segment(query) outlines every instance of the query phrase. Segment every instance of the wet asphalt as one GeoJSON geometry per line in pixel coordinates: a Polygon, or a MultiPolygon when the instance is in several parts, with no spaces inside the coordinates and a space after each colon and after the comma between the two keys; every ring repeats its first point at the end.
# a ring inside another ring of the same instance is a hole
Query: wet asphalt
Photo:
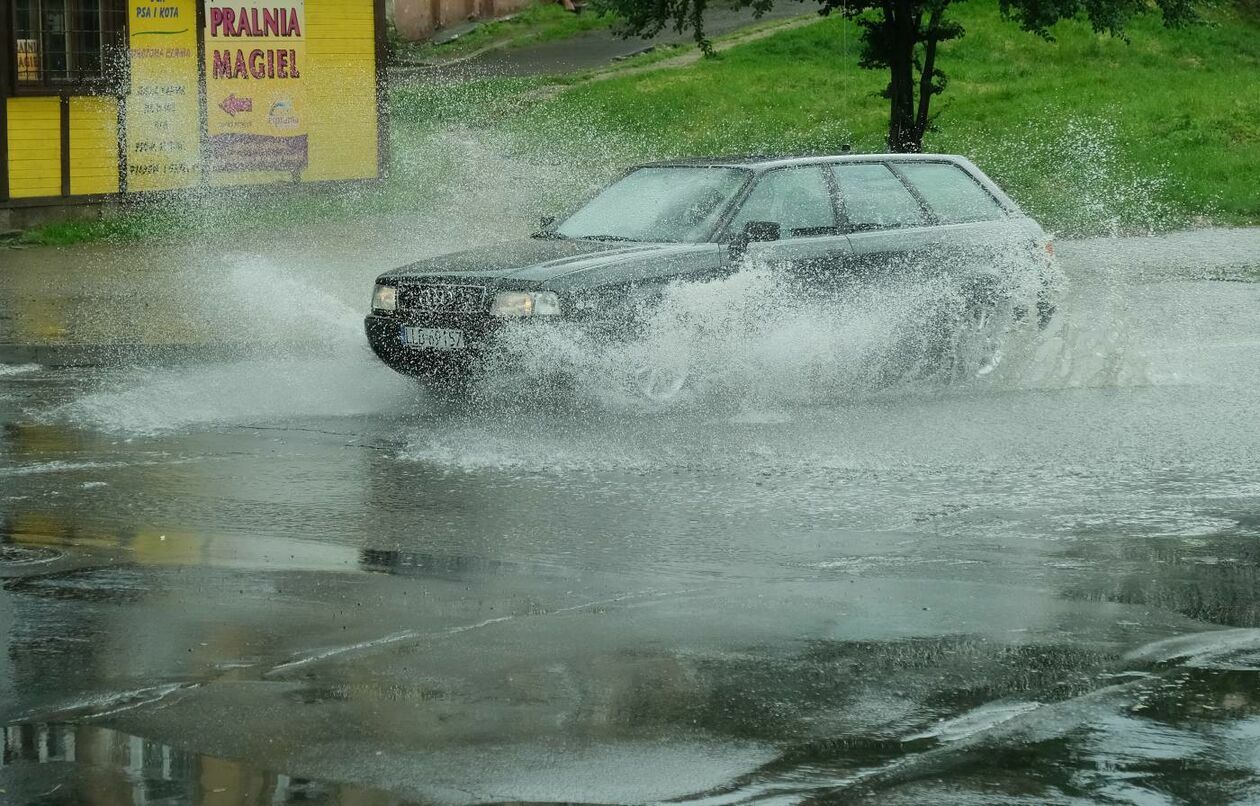
{"type": "Polygon", "coordinates": [[[1217,230],[1150,238],[1060,242],[1059,259],[1071,283],[1052,329],[1016,345],[994,376],[944,387],[916,385],[813,396],[763,368],[738,399],[698,400],[677,410],[558,401],[443,407],[372,360],[357,329],[371,276],[408,253],[446,248],[442,237],[370,251],[351,234],[320,246],[230,256],[174,246],[2,253],[5,362],[0,368],[0,719],[2,803],[199,804],[451,802],[1252,803],[1260,801],[1260,428],[1259,232],[1217,230]],[[69,294],[39,293],[87,264],[101,268],[69,294]],[[254,322],[255,343],[238,344],[239,321],[254,322]]]}

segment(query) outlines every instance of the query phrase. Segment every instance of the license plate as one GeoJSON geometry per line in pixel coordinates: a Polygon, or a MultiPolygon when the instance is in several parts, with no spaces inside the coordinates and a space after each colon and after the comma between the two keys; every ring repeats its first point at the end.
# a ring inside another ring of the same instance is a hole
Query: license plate
{"type": "Polygon", "coordinates": [[[406,346],[426,349],[443,350],[461,350],[465,348],[464,334],[461,330],[404,326],[401,329],[401,341],[406,346]]]}

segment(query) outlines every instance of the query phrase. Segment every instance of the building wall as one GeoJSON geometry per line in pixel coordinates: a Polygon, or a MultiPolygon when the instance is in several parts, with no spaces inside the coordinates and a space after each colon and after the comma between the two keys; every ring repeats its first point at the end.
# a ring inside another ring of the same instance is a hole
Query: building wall
{"type": "Polygon", "coordinates": [[[306,56],[311,75],[307,83],[307,99],[312,119],[319,122],[310,129],[310,147],[312,154],[324,155],[303,172],[303,179],[318,180],[348,179],[375,175],[378,158],[376,91],[376,47],[373,3],[331,3],[308,0],[306,9],[308,33],[306,56]]]}
{"type": "Polygon", "coordinates": [[[125,127],[126,190],[131,193],[169,190],[190,187],[200,182],[201,140],[201,115],[198,100],[199,84],[197,5],[204,0],[130,0],[128,14],[129,66],[130,82],[127,89],[125,127]],[[170,16],[158,16],[158,8],[170,16]]]}
{"type": "MultiPolygon", "coordinates": [[[[62,192],[61,98],[56,97],[7,98],[9,181],[12,198],[31,198],[60,196],[62,192]]],[[[72,195],[87,195],[117,192],[119,188],[118,143],[118,102],[115,98],[86,96],[69,98],[70,163],[70,191],[72,195]]]]}
{"type": "MultiPolygon", "coordinates": [[[[286,106],[269,105],[277,87],[266,80],[215,81],[216,96],[207,98],[212,127],[229,92],[245,100],[256,99],[257,108],[237,110],[229,123],[266,136],[268,127],[289,124],[292,131],[305,137],[303,163],[281,169],[266,154],[246,167],[201,160],[213,138],[203,134],[197,42],[202,33],[196,7],[208,0],[132,0],[129,19],[132,84],[126,98],[71,92],[61,98],[56,87],[44,89],[49,94],[6,97],[14,88],[8,81],[6,46],[0,42],[0,155],[0,207],[7,196],[16,202],[35,198],[42,205],[60,198],[164,190],[197,184],[238,185],[375,178],[379,175],[380,153],[377,76],[378,20],[375,0],[305,0],[301,41],[273,43],[290,49],[302,72],[283,88],[286,106]],[[140,14],[141,10],[159,6],[170,15],[140,14]],[[121,168],[127,167],[126,185],[119,180],[121,168]]],[[[240,5],[269,4],[272,0],[244,0],[240,5]]],[[[255,46],[239,40],[246,53],[255,46]]]]}
{"type": "Polygon", "coordinates": [[[491,19],[513,13],[528,5],[533,0],[394,0],[391,19],[399,35],[406,39],[414,41],[425,39],[439,29],[448,27],[473,19],[491,19]]]}
{"type": "Polygon", "coordinates": [[[69,101],[70,159],[70,194],[75,195],[89,195],[119,192],[119,101],[112,97],[72,97],[69,101]]]}
{"type": "Polygon", "coordinates": [[[10,195],[14,198],[27,198],[61,195],[61,170],[60,101],[57,97],[7,98],[8,138],[8,163],[10,195]]]}
{"type": "MultiPolygon", "coordinates": [[[[376,69],[377,44],[375,6],[371,0],[305,0],[303,13],[304,29],[300,42],[292,43],[300,66],[301,79],[250,81],[213,79],[212,63],[206,64],[210,89],[208,102],[209,128],[212,142],[217,132],[230,132],[243,121],[257,121],[253,132],[281,136],[306,135],[309,161],[295,176],[302,181],[350,180],[376,176],[378,160],[376,69]],[[290,130],[274,130],[264,122],[270,100],[280,98],[293,106],[299,124],[290,130]],[[230,93],[251,98],[254,110],[231,117],[218,108],[221,98],[230,93]]],[[[274,170],[263,171],[215,170],[209,180],[214,185],[238,185],[292,180],[294,173],[274,170]]],[[[234,46],[231,40],[219,40],[219,46],[234,46]]],[[[235,0],[215,0],[231,6],[235,0]]]]}

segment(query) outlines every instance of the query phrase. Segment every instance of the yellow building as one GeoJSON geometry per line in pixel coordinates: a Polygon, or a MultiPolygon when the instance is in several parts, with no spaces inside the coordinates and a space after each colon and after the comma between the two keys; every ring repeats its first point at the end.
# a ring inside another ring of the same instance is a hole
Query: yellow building
{"type": "Polygon", "coordinates": [[[139,194],[168,192],[195,187],[364,180],[379,177],[385,154],[385,134],[380,112],[385,34],[384,0],[0,0],[0,209],[9,215],[139,194]]]}

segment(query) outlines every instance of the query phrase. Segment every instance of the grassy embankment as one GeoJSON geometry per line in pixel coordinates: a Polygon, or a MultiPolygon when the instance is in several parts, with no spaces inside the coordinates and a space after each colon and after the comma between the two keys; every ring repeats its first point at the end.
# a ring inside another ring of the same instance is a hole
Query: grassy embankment
{"type": "MultiPolygon", "coordinates": [[[[1260,17],[1245,6],[1217,7],[1206,12],[1205,24],[1167,31],[1153,15],[1132,21],[1129,43],[1094,34],[1083,22],[1059,24],[1055,42],[1045,42],[1002,20],[992,4],[968,3],[953,10],[968,32],[962,40],[944,46],[940,64],[951,78],[945,94],[935,100],[939,129],[928,136],[929,149],[969,154],[1050,228],[1069,234],[1166,229],[1198,223],[1260,224],[1260,17]]],[[[442,127],[493,128],[511,135],[519,155],[572,161],[574,172],[607,173],[609,164],[684,154],[834,151],[847,142],[857,150],[881,150],[887,103],[877,96],[885,75],[857,68],[856,28],[835,18],[732,47],[718,58],[678,65],[670,51],[632,60],[610,73],[554,79],[496,79],[452,87],[406,86],[392,90],[394,162],[391,180],[351,196],[289,197],[271,206],[255,224],[417,207],[417,196],[440,192],[452,158],[425,143],[442,127]]],[[[57,225],[32,233],[36,240],[60,242],[99,237],[134,237],[187,226],[185,213],[160,210],[111,222],[57,225]]],[[[230,211],[212,218],[231,220],[230,211]]]]}
{"type": "MultiPolygon", "coordinates": [[[[1166,30],[1153,15],[1133,20],[1128,43],[1094,34],[1085,23],[1059,24],[1055,42],[1044,42],[1000,18],[993,4],[967,2],[952,10],[968,31],[963,39],[943,46],[939,64],[951,78],[945,94],[935,99],[939,130],[927,137],[928,149],[968,154],[1051,227],[1069,232],[1160,229],[1199,221],[1260,224],[1260,16],[1226,6],[1206,12],[1205,24],[1178,30],[1166,30]]],[[[875,96],[886,80],[882,73],[857,69],[856,30],[837,19],[775,35],[683,69],[666,69],[577,85],[522,114],[523,130],[563,131],[566,124],[584,131],[608,133],[638,155],[705,153],[833,151],[847,141],[858,150],[881,150],[887,118],[886,101],[875,96]]]]}

